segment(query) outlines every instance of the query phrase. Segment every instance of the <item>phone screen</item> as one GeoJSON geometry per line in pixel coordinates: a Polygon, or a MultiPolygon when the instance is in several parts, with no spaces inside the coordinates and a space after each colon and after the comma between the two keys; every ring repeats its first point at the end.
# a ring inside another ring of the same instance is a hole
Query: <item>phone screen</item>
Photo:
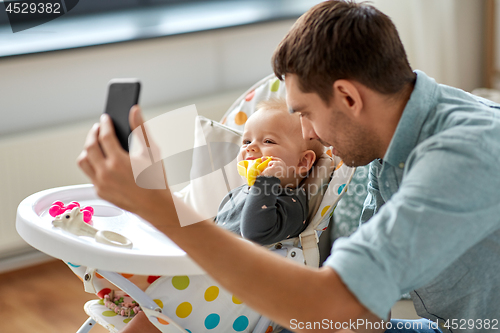
{"type": "Polygon", "coordinates": [[[132,106],[138,103],[140,88],[140,82],[135,79],[116,79],[110,81],[108,89],[108,94],[105,111],[110,116],[113,121],[115,132],[120,143],[123,148],[128,152],[129,138],[131,131],[129,123],[129,112],[132,106]]]}

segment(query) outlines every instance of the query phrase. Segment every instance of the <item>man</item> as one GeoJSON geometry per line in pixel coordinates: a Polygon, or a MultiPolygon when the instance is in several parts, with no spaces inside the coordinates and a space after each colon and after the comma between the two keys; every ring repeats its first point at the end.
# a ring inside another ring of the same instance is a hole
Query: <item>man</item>
{"type": "MultiPolygon", "coordinates": [[[[363,165],[371,162],[369,192],[362,215],[363,224],[351,237],[335,241],[331,255],[320,269],[298,266],[249,243],[239,241],[235,236],[206,221],[181,228],[174,212],[173,199],[169,192],[140,189],[135,185],[126,153],[120,149],[107,116],[91,130],[79,161],[80,166],[92,180],[101,197],[148,220],[180,246],[214,278],[254,309],[286,327],[299,331],[304,327],[297,323],[321,322],[324,318],[334,323],[347,323],[362,319],[387,319],[391,307],[402,293],[410,291],[418,313],[423,317],[439,322],[441,331],[486,331],[500,327],[500,203],[500,117],[499,106],[456,89],[437,84],[422,72],[412,72],[396,30],[389,18],[371,6],[341,1],[328,1],[315,6],[299,19],[274,53],[272,62],[276,75],[285,79],[289,111],[300,113],[304,136],[334,147],[333,152],[351,166],[363,165]]],[[[130,115],[133,129],[142,123],[136,107],[130,115]]],[[[423,327],[413,327],[415,331],[437,330],[428,320],[423,327]]],[[[392,321],[393,329],[408,328],[400,322],[392,321]]]]}

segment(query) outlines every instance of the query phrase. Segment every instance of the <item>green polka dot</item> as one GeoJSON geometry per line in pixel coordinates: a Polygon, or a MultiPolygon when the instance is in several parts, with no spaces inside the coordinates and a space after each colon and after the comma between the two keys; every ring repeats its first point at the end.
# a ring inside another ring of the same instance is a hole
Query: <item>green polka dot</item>
{"type": "Polygon", "coordinates": [[[189,285],[190,281],[188,276],[174,276],[172,279],[172,284],[175,288],[179,290],[183,290],[187,288],[189,285]]]}
{"type": "Polygon", "coordinates": [[[280,84],[280,80],[278,79],[276,79],[271,86],[270,89],[271,92],[277,92],[279,88],[280,84]]]}
{"type": "Polygon", "coordinates": [[[209,302],[213,301],[218,297],[219,293],[219,288],[216,286],[212,286],[206,289],[204,297],[207,302],[209,302]]]}
{"type": "Polygon", "coordinates": [[[102,305],[104,305],[104,303],[103,299],[99,299],[97,303],[97,304],[102,305]]]}
{"type": "Polygon", "coordinates": [[[133,319],[131,318],[127,318],[122,321],[125,323],[127,323],[131,321],[133,319]]]}
{"type": "Polygon", "coordinates": [[[113,317],[117,315],[114,311],[104,311],[102,314],[103,316],[108,317],[113,317]]]}

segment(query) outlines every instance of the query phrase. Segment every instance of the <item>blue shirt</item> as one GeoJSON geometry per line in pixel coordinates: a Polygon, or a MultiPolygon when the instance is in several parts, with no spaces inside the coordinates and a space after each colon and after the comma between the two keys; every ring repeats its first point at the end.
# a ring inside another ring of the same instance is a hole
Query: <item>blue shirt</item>
{"type": "MultiPolygon", "coordinates": [[[[362,225],[351,237],[338,239],[334,244],[331,255],[324,264],[333,268],[362,304],[381,318],[386,318],[392,306],[402,294],[410,291],[418,314],[423,317],[442,323],[449,319],[465,319],[496,320],[500,330],[500,228],[500,105],[480,98],[458,89],[438,84],[422,72],[416,71],[417,77],[416,84],[383,160],[373,161],[370,167],[368,191],[361,218],[362,225]]],[[[481,331],[479,320],[472,331],[481,331]]]]}

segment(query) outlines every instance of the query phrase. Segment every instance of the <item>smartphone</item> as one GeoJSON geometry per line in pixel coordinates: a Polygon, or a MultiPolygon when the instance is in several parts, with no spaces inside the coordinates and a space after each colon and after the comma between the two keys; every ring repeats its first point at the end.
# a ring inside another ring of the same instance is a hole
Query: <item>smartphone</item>
{"type": "Polygon", "coordinates": [[[138,104],[141,85],[139,79],[112,79],[108,85],[108,93],[107,100],[104,112],[110,116],[113,122],[116,135],[122,147],[128,152],[129,150],[129,137],[131,130],[129,123],[129,111],[133,105],[138,104]]]}

